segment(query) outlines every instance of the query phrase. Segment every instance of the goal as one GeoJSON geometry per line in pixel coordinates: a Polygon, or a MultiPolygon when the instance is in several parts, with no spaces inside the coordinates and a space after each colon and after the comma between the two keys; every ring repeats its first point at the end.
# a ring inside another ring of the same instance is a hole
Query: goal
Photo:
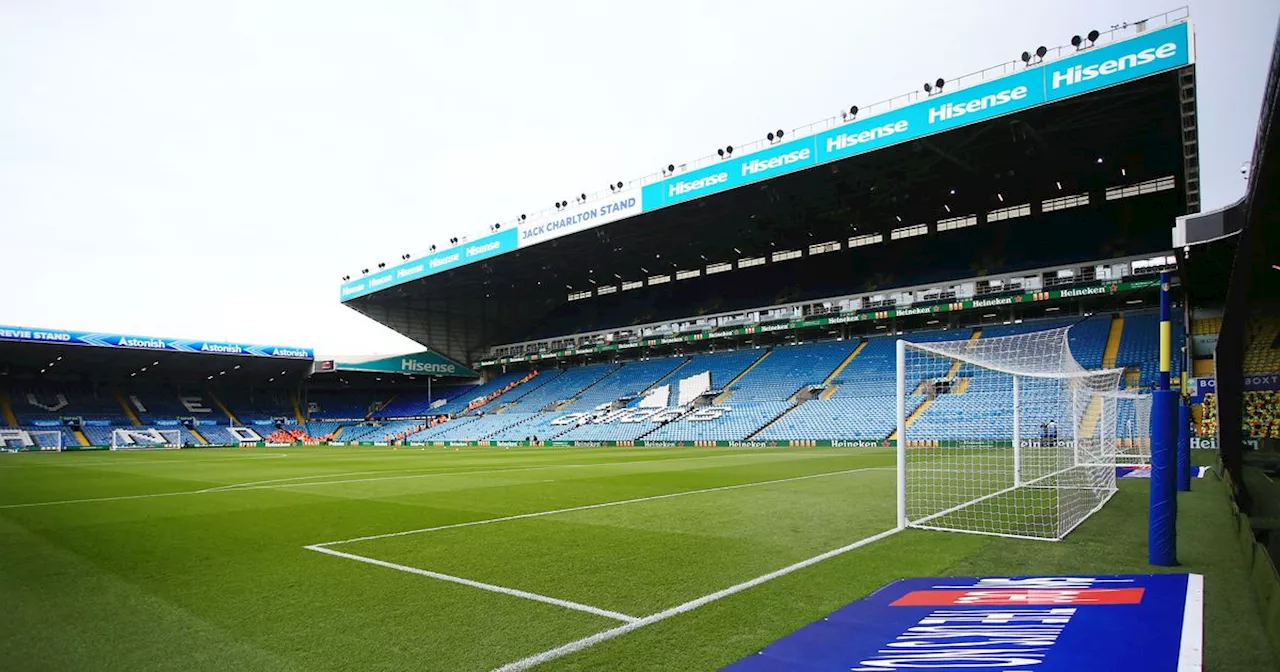
{"type": "Polygon", "coordinates": [[[1117,464],[1127,466],[1146,466],[1151,464],[1151,439],[1150,422],[1152,402],[1152,395],[1133,392],[1119,392],[1115,394],[1117,411],[1115,415],[1116,456],[1117,464]]]}
{"type": "Polygon", "coordinates": [[[1069,327],[1007,336],[943,342],[898,341],[897,372],[898,524],[919,528],[1058,541],[1106,503],[1116,490],[1116,409],[1121,370],[1088,371],[1071,355],[1069,327]]]}
{"type": "Polygon", "coordinates": [[[56,430],[52,431],[17,429],[0,429],[0,452],[45,451],[62,451],[64,446],[63,439],[63,432],[56,430]]]}
{"type": "Polygon", "coordinates": [[[182,439],[180,430],[165,430],[151,428],[147,429],[113,429],[111,437],[111,450],[162,449],[174,449],[182,447],[182,439]]]}
{"type": "Polygon", "coordinates": [[[45,431],[32,431],[28,430],[27,432],[36,448],[42,451],[56,451],[61,452],[64,448],[64,434],[61,430],[45,431]]]}

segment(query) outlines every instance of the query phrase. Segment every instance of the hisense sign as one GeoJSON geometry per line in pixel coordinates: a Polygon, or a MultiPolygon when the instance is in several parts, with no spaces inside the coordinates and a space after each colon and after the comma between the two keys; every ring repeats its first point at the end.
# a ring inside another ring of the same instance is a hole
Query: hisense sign
{"type": "Polygon", "coordinates": [[[425,351],[398,356],[364,361],[337,362],[333,370],[342,371],[356,371],[380,373],[397,373],[407,375],[419,375],[475,378],[479,376],[475,371],[431,351],[425,351]]]}

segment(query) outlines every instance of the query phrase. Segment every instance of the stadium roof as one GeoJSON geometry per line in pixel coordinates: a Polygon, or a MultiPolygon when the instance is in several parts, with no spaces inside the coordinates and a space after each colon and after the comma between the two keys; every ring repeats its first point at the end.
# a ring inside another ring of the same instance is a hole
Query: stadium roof
{"type": "Polygon", "coordinates": [[[314,353],[308,348],[244,344],[26,327],[0,326],[0,375],[34,380],[72,378],[110,382],[143,381],[150,383],[215,379],[240,384],[257,384],[302,378],[312,369],[314,353]]]}
{"type": "MultiPolygon", "coordinates": [[[[1145,225],[1165,229],[1159,241],[1128,253],[1167,250],[1172,215],[1199,210],[1193,56],[1190,24],[1182,18],[1165,27],[1143,25],[1136,35],[1081,50],[1059,49],[1043,62],[1006,64],[944,86],[945,93],[915,94],[857,111],[856,120],[833,120],[812,126],[796,140],[761,142],[726,156],[675,168],[672,174],[647,177],[620,191],[534,219],[511,223],[486,236],[343,284],[345,305],[458,360],[475,361],[491,345],[523,335],[575,292],[592,294],[597,286],[648,282],[653,278],[724,261],[738,270],[740,261],[794,248],[807,263],[806,246],[831,241],[842,251],[849,236],[877,234],[888,240],[896,228],[923,222],[929,226],[953,213],[987,213],[1000,207],[1074,194],[1100,192],[1118,185],[1137,185],[1172,176],[1180,187],[1176,207],[1150,212],[1145,225]]],[[[1044,232],[1047,247],[1072,231],[1044,232]]],[[[779,270],[760,287],[781,283],[790,271],[779,270]]],[[[858,273],[848,265],[838,272],[858,273]]]]}

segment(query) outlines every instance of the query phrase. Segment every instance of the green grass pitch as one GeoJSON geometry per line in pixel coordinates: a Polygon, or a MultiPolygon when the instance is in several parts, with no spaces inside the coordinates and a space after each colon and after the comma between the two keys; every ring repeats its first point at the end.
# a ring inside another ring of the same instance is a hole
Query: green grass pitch
{"type": "MultiPolygon", "coordinates": [[[[501,449],[280,448],[138,452],[0,455],[0,670],[492,670],[606,631],[625,633],[537,666],[539,670],[710,670],[726,665],[892,580],[908,576],[1151,571],[1145,564],[1145,483],[1127,483],[1109,505],[1061,544],[909,530],[746,587],[747,583],[890,529],[894,525],[893,454],[884,449],[501,449]],[[636,620],[683,606],[679,613],[652,621],[636,620]],[[714,600],[719,590],[741,588],[714,600]]],[[[1204,482],[1180,501],[1183,569],[1207,574],[1208,669],[1272,669],[1273,662],[1238,558],[1221,484],[1204,482]]]]}

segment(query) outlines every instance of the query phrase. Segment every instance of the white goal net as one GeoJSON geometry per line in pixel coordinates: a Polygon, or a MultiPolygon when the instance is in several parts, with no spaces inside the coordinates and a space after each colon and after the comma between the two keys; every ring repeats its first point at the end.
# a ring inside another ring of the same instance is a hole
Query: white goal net
{"type": "Polygon", "coordinates": [[[111,450],[157,449],[176,448],[182,448],[182,439],[180,430],[165,430],[149,428],[147,429],[113,429],[111,437],[111,450]]]}
{"type": "Polygon", "coordinates": [[[1118,464],[1128,466],[1144,466],[1151,464],[1151,442],[1150,421],[1152,401],[1151,395],[1133,392],[1119,392],[1115,394],[1117,411],[1115,415],[1116,459],[1118,464]]]}
{"type": "Polygon", "coordinates": [[[1024,538],[1060,540],[1101,506],[1115,493],[1116,440],[1116,397],[1122,370],[1087,371],[1073,358],[1069,345],[1068,327],[1011,336],[942,342],[900,342],[898,355],[899,523],[914,527],[1024,538]]]}
{"type": "Polygon", "coordinates": [[[63,432],[59,430],[50,431],[17,429],[0,429],[0,452],[41,451],[62,451],[64,445],[63,440],[63,432]]]}

